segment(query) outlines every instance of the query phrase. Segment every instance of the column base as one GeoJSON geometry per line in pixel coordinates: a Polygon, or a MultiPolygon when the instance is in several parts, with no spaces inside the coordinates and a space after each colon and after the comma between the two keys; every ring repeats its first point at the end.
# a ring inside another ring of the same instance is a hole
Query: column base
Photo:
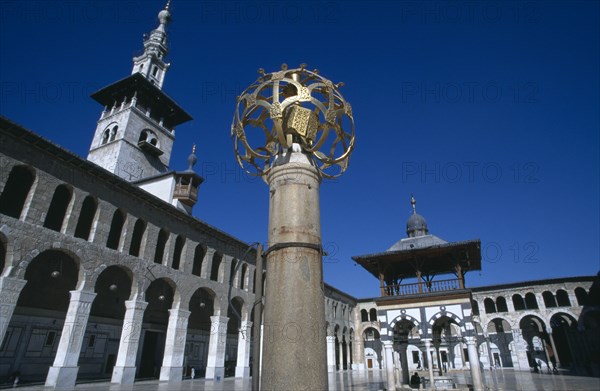
{"type": "Polygon", "coordinates": [[[162,381],[167,381],[170,383],[178,383],[182,382],[183,374],[183,367],[168,367],[162,366],[160,371],[160,375],[159,380],[162,381]]]}
{"type": "Polygon", "coordinates": [[[250,368],[248,367],[240,367],[236,366],[235,373],[235,377],[238,378],[249,378],[250,376],[250,368]]]}
{"type": "Polygon", "coordinates": [[[49,369],[45,384],[46,387],[51,387],[55,389],[73,389],[75,386],[79,367],[57,367],[53,366],[49,368],[49,369]]]}
{"type": "Polygon", "coordinates": [[[208,380],[223,380],[224,376],[224,367],[207,367],[206,370],[206,374],[205,379],[208,380]]]}
{"type": "Polygon", "coordinates": [[[328,365],[328,371],[329,373],[336,372],[336,366],[334,365],[328,365]]]}
{"type": "Polygon", "coordinates": [[[129,385],[133,384],[135,379],[136,367],[132,367],[114,366],[112,376],[111,383],[115,383],[120,384],[129,385]]]}

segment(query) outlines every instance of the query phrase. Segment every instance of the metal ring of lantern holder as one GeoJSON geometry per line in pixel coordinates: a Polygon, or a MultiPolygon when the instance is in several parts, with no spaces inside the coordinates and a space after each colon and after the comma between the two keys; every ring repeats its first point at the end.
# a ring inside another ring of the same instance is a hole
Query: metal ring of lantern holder
{"type": "Polygon", "coordinates": [[[254,176],[265,176],[271,169],[276,156],[283,151],[291,149],[293,144],[298,144],[304,153],[308,154],[322,176],[326,178],[334,178],[339,176],[348,168],[349,157],[353,150],[355,138],[354,121],[350,104],[345,101],[339,90],[343,83],[335,84],[319,75],[318,70],[308,71],[304,63],[299,68],[289,70],[284,63],[281,71],[266,74],[262,69],[258,70],[262,76],[242,93],[238,98],[231,131],[237,161],[246,172],[254,176]],[[252,145],[258,137],[258,145],[252,145]]]}

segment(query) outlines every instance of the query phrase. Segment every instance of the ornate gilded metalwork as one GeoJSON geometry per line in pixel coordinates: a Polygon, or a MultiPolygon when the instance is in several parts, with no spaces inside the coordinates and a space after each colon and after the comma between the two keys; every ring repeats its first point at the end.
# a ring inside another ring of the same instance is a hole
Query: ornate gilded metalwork
{"type": "Polygon", "coordinates": [[[319,75],[317,70],[309,71],[304,63],[299,68],[289,70],[284,63],[281,71],[265,74],[264,70],[259,70],[261,77],[249,87],[239,96],[231,130],[237,160],[244,170],[252,175],[259,176],[266,175],[272,167],[276,156],[296,144],[309,156],[323,177],[332,178],[339,176],[346,170],[355,141],[354,124],[351,106],[344,99],[339,90],[343,83],[335,84],[319,75]]]}

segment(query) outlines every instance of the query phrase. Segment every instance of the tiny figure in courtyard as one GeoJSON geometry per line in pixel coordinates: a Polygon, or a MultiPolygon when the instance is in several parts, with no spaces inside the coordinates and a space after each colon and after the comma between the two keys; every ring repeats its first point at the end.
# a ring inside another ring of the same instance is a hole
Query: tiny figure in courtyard
{"type": "Polygon", "coordinates": [[[556,359],[553,355],[552,357],[551,355],[550,360],[552,364],[552,370],[555,374],[556,373],[558,372],[557,368],[557,364],[556,359]]]}
{"type": "Polygon", "coordinates": [[[194,379],[195,377],[195,369],[193,366],[191,369],[191,379],[194,379]]]}
{"type": "Polygon", "coordinates": [[[421,362],[419,358],[417,361],[417,370],[422,370],[421,362]]]}
{"type": "Polygon", "coordinates": [[[410,380],[410,384],[412,388],[419,388],[421,381],[420,377],[417,371],[411,376],[410,380]]]}

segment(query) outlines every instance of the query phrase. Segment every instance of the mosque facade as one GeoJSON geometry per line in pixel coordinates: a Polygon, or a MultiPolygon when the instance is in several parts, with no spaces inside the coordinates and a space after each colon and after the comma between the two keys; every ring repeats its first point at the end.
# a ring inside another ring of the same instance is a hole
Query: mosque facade
{"type": "MultiPolygon", "coordinates": [[[[147,377],[175,383],[190,375],[215,380],[226,376],[249,377],[252,365],[252,328],[257,326],[254,315],[256,276],[267,272],[256,268],[256,248],[192,216],[203,178],[194,171],[197,158],[192,150],[185,170],[172,171],[170,159],[176,127],[192,117],[161,89],[167,73],[167,27],[171,15],[168,7],[158,14],[159,25],[144,39],[144,52],[133,59],[132,74],[91,95],[103,108],[85,160],[3,117],[0,122],[0,383],[18,376],[22,382],[44,382],[48,387],[69,388],[77,382],[102,379],[126,385],[147,377]]],[[[385,371],[389,384],[407,383],[410,371],[422,370],[438,376],[449,370],[477,370],[497,367],[524,370],[552,370],[553,365],[589,374],[600,375],[599,307],[597,277],[587,276],[470,288],[465,285],[465,274],[482,269],[479,239],[450,243],[430,233],[425,218],[417,213],[413,198],[414,211],[407,223],[407,236],[384,252],[352,257],[379,281],[381,297],[358,299],[324,283],[327,328],[323,343],[327,345],[328,371],[385,371]]]]}

